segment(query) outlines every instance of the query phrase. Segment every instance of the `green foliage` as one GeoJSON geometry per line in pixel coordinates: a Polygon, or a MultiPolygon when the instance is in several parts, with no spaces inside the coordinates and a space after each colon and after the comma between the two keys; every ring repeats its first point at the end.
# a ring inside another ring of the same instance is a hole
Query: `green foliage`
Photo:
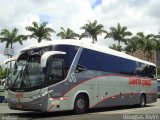
{"type": "Polygon", "coordinates": [[[131,53],[132,56],[133,54],[138,48],[138,43],[137,39],[136,39],[133,37],[127,41],[127,46],[125,48],[126,53],[131,53]]]}
{"type": "Polygon", "coordinates": [[[136,39],[138,43],[138,49],[142,50],[144,54],[144,58],[146,61],[146,57],[148,61],[151,56],[152,56],[151,53],[152,55],[151,51],[156,49],[156,40],[153,34],[150,34],[146,35],[142,32],[138,32],[136,36],[134,36],[134,39],[136,39]],[[148,57],[147,54],[146,53],[148,53],[148,57]]]}
{"type": "Polygon", "coordinates": [[[121,26],[119,22],[116,27],[110,27],[110,32],[107,32],[105,38],[112,38],[116,41],[118,41],[118,46],[122,46],[120,44],[120,42],[122,42],[126,43],[127,42],[127,38],[125,37],[130,36],[133,34],[129,31],[127,31],[127,27],[125,26],[121,26]]]}
{"type": "Polygon", "coordinates": [[[32,34],[27,36],[31,38],[36,38],[38,41],[39,44],[42,40],[46,40],[51,41],[51,33],[54,32],[55,32],[52,28],[48,27],[47,28],[47,24],[48,23],[44,22],[43,23],[39,25],[37,22],[33,22],[32,25],[34,26],[28,26],[27,25],[26,30],[32,32],[30,33],[32,34]]]}
{"type": "Polygon", "coordinates": [[[79,34],[75,33],[74,31],[69,28],[68,27],[66,31],[63,27],[61,27],[61,31],[56,35],[62,38],[60,39],[76,39],[77,36],[79,39],[79,34]]]}
{"type": "Polygon", "coordinates": [[[0,40],[2,42],[6,42],[6,48],[10,47],[13,48],[13,43],[17,43],[17,42],[21,44],[22,45],[23,44],[22,41],[27,39],[28,38],[24,35],[17,35],[18,33],[18,29],[16,28],[14,28],[11,32],[6,29],[2,29],[0,33],[0,37],[1,35],[0,40]]]}
{"type": "Polygon", "coordinates": [[[0,65],[0,79],[4,79],[6,74],[6,72],[0,65]]]}
{"type": "Polygon", "coordinates": [[[115,44],[114,44],[111,46],[108,47],[110,48],[117,51],[122,51],[123,50],[122,46],[119,46],[115,44]]]}
{"type": "Polygon", "coordinates": [[[97,42],[97,36],[103,34],[101,33],[106,33],[106,32],[103,28],[105,27],[101,24],[98,24],[96,19],[93,23],[89,21],[87,21],[89,22],[80,28],[81,29],[85,30],[83,31],[85,32],[81,34],[80,39],[84,37],[87,37],[92,38],[92,42],[93,44],[96,40],[97,42]]]}
{"type": "Polygon", "coordinates": [[[160,66],[158,66],[157,69],[157,78],[160,79],[160,66]]]}
{"type": "MultiPolygon", "coordinates": [[[[118,41],[118,45],[117,42],[115,45],[115,42],[112,46],[108,46],[112,49],[119,51],[125,51],[128,55],[128,53],[132,55],[135,52],[138,50],[142,50],[144,55],[144,59],[149,61],[152,56],[153,50],[157,50],[156,51],[160,49],[160,33],[159,31],[158,35],[148,34],[146,35],[142,32],[138,32],[135,36],[131,37],[129,37],[133,34],[129,31],[128,32],[127,26],[121,26],[121,24],[119,22],[115,27],[111,26],[110,29],[110,31],[108,31],[104,30],[104,28],[103,24],[98,24],[97,20],[92,21],[94,22],[89,21],[80,28],[81,29],[85,31],[80,35],[76,33],[72,30],[69,28],[65,29],[62,27],[61,26],[61,30],[58,34],[57,32],[57,36],[61,37],[61,39],[75,39],[79,38],[80,39],[84,37],[86,37],[91,38],[93,43],[96,41],[97,41],[97,37],[103,33],[107,34],[106,35],[105,38],[112,38],[116,41],[118,41]],[[123,45],[119,44],[123,42],[126,45],[123,49],[123,45]]],[[[13,48],[13,44],[18,42],[18,43],[22,44],[23,42],[24,39],[25,41],[28,37],[31,38],[36,38],[39,43],[43,40],[51,40],[51,33],[54,32],[55,32],[52,28],[48,27],[46,22],[39,24],[36,22],[32,22],[32,26],[28,26],[27,25],[26,30],[31,32],[31,34],[26,36],[27,35],[18,35],[18,30],[17,28],[13,28],[12,31],[10,31],[6,29],[2,29],[0,32],[0,42],[5,42],[7,48],[9,47],[13,48]]]]}

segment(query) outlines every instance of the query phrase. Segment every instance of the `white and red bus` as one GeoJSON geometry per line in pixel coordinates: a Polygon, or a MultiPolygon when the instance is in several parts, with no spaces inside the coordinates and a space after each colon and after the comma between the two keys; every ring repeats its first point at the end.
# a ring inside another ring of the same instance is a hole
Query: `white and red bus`
{"type": "Polygon", "coordinates": [[[41,111],[50,112],[54,111],[73,110],[77,113],[84,113],[87,109],[92,108],[98,108],[114,106],[134,105],[137,104],[142,107],[146,106],[146,104],[156,102],[157,100],[157,92],[156,69],[156,65],[152,63],[145,61],[139,59],[123,53],[110,49],[110,48],[92,44],[76,40],[54,40],[53,42],[49,42],[41,43],[35,46],[31,46],[26,48],[21,51],[21,53],[17,59],[12,75],[11,82],[9,86],[9,93],[8,104],[11,109],[22,110],[41,111]]]}

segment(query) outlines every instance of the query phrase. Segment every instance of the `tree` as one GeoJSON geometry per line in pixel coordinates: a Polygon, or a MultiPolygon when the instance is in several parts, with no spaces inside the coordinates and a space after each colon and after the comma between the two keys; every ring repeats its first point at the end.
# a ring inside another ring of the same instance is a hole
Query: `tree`
{"type": "Polygon", "coordinates": [[[123,50],[122,46],[119,46],[115,44],[114,44],[111,46],[108,47],[110,48],[117,51],[122,51],[123,50]]]}
{"type": "Polygon", "coordinates": [[[51,37],[50,39],[51,35],[52,34],[50,33],[55,32],[52,28],[48,27],[47,28],[47,24],[48,23],[44,22],[41,24],[39,26],[37,22],[33,22],[32,25],[34,26],[28,26],[27,25],[26,30],[32,32],[32,34],[31,35],[27,35],[31,38],[36,38],[38,41],[39,44],[42,40],[47,40],[51,41],[51,37]]]}
{"type": "Polygon", "coordinates": [[[0,40],[2,42],[6,42],[6,48],[11,47],[9,48],[13,48],[13,44],[18,42],[19,43],[22,45],[24,43],[22,41],[27,39],[28,38],[24,35],[17,35],[18,33],[18,29],[16,28],[14,28],[11,32],[6,29],[2,29],[0,33],[0,37],[1,35],[0,40]]]}
{"type": "Polygon", "coordinates": [[[153,34],[144,35],[144,33],[142,32],[138,32],[136,36],[135,35],[135,39],[137,39],[138,44],[138,48],[142,50],[144,55],[144,59],[148,58],[147,59],[148,61],[150,57],[151,59],[152,54],[152,50],[155,50],[156,44],[155,38],[153,34]]]}
{"type": "Polygon", "coordinates": [[[3,69],[0,65],[0,79],[4,79],[5,78],[6,72],[7,71],[3,70],[3,69]]]}
{"type": "Polygon", "coordinates": [[[138,48],[138,42],[136,38],[134,37],[132,37],[132,38],[128,40],[127,45],[125,48],[126,53],[131,53],[132,57],[133,55],[133,54],[138,48]]]}
{"type": "MultiPolygon", "coordinates": [[[[156,60],[157,60],[157,65],[159,62],[158,61],[160,61],[159,54],[160,54],[160,32],[158,33],[159,34],[154,36],[155,39],[155,42],[156,42],[156,47],[155,47],[155,50],[156,50],[156,60]]],[[[160,65],[158,70],[160,70],[160,65]]],[[[159,76],[160,76],[160,73],[159,76]]],[[[159,71],[160,72],[160,71],[159,71]]]]}
{"type": "Polygon", "coordinates": [[[157,36],[156,34],[154,37],[156,41],[156,50],[160,49],[160,31],[157,36]]]}
{"type": "Polygon", "coordinates": [[[127,38],[125,37],[130,36],[133,34],[129,31],[127,31],[127,27],[125,26],[122,27],[118,22],[117,27],[110,27],[110,29],[111,31],[106,33],[105,39],[106,38],[112,38],[116,41],[118,41],[118,46],[122,46],[120,44],[120,42],[122,42],[126,43],[127,38]]]}
{"type": "Polygon", "coordinates": [[[79,34],[78,34],[74,32],[72,32],[74,31],[69,28],[68,27],[66,31],[62,26],[61,28],[61,32],[60,32],[56,35],[61,37],[61,39],[76,39],[76,37],[79,37],[79,34]]]}
{"type": "Polygon", "coordinates": [[[160,79],[160,66],[157,66],[157,79],[160,79]]]}
{"type": "Polygon", "coordinates": [[[96,43],[94,42],[97,41],[97,36],[103,34],[101,33],[106,33],[106,31],[102,29],[105,27],[101,24],[97,24],[97,20],[95,20],[92,24],[89,20],[88,23],[81,27],[80,29],[83,29],[84,31],[85,32],[80,35],[80,39],[84,37],[87,37],[92,38],[92,43],[96,43]]]}

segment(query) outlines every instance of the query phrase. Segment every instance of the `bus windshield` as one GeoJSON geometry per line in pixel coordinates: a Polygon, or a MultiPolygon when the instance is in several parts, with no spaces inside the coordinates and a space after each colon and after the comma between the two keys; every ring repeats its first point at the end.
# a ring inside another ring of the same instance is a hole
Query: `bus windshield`
{"type": "Polygon", "coordinates": [[[30,91],[42,88],[48,85],[54,84],[61,81],[65,79],[67,75],[73,60],[75,56],[78,49],[78,47],[77,46],[63,45],[56,45],[54,46],[49,46],[40,48],[25,50],[27,51],[22,51],[20,55],[14,65],[13,72],[12,70],[11,76],[9,82],[9,89],[13,91],[30,91]],[[46,52],[48,52],[49,51],[61,51],[66,53],[63,57],[58,55],[50,58],[52,60],[48,60],[47,63],[48,63],[45,68],[41,68],[41,63],[40,63],[42,55],[46,52]]]}
{"type": "Polygon", "coordinates": [[[43,84],[44,79],[44,75],[41,67],[40,66],[40,62],[41,56],[39,55],[27,55],[27,53],[23,53],[19,58],[17,61],[17,62],[14,67],[14,69],[12,73],[12,78],[11,82],[10,87],[14,89],[14,88],[18,89],[29,88],[35,87],[43,84]]]}

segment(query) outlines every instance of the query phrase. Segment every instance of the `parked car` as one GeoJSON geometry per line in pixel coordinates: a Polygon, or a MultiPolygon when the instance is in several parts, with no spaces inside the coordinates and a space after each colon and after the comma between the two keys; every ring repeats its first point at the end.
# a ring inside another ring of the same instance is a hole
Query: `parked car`
{"type": "Polygon", "coordinates": [[[0,92],[3,92],[5,89],[5,79],[1,80],[0,81],[0,92]]]}
{"type": "Polygon", "coordinates": [[[5,88],[5,83],[6,85],[5,80],[5,79],[1,80],[0,81],[0,103],[5,102],[7,102],[7,92],[5,88]]]}

